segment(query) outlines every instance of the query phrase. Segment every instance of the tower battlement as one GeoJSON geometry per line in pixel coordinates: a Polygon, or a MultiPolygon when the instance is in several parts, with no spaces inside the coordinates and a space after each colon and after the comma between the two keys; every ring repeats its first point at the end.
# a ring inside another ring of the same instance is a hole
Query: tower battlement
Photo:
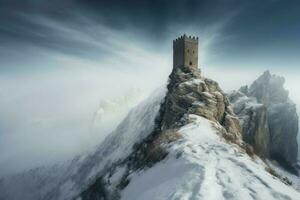
{"type": "Polygon", "coordinates": [[[182,67],[182,66],[186,67],[197,68],[198,66],[198,37],[186,36],[184,33],[184,35],[174,40],[173,41],[173,68],[182,67]]]}
{"type": "Polygon", "coordinates": [[[173,39],[173,44],[175,44],[176,43],[184,40],[192,42],[198,42],[198,37],[190,36],[186,36],[184,33],[184,35],[179,37],[174,40],[173,39]]]}

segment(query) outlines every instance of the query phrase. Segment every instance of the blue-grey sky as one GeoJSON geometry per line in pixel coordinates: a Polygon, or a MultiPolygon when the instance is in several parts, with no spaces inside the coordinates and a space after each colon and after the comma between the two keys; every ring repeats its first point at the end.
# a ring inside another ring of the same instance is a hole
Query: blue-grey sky
{"type": "MultiPolygon", "coordinates": [[[[184,33],[197,36],[200,38],[199,64],[204,74],[217,80],[225,91],[238,88],[244,84],[249,84],[267,69],[274,73],[285,76],[287,81],[286,88],[290,90],[290,97],[300,106],[299,84],[300,20],[300,2],[293,0],[122,0],[0,0],[0,175],[67,158],[89,148],[91,140],[98,142],[90,133],[91,125],[100,102],[104,100],[117,107],[129,109],[131,105],[136,103],[137,99],[124,103],[123,99],[132,96],[132,91],[141,91],[139,96],[146,96],[157,87],[166,83],[168,75],[172,67],[172,40],[184,33]]],[[[105,135],[114,126],[99,128],[99,135],[105,135]]],[[[120,116],[110,116],[105,121],[120,120],[120,116]]]]}
{"type": "Polygon", "coordinates": [[[300,19],[300,4],[295,0],[256,0],[252,1],[240,0],[176,0],[172,1],[162,0],[112,0],[108,1],[102,0],[39,0],[0,0],[0,39],[1,71],[13,70],[14,66],[18,69],[20,60],[25,60],[30,66],[30,62],[37,63],[43,63],[43,57],[37,56],[35,51],[45,50],[88,59],[100,59],[114,53],[105,47],[100,47],[90,41],[79,39],[81,33],[100,42],[106,40],[109,34],[101,33],[92,29],[99,24],[122,35],[127,35],[133,42],[138,41],[144,43],[147,47],[157,51],[165,51],[170,44],[170,40],[184,32],[191,33],[212,34],[211,31],[218,32],[219,39],[213,48],[219,59],[223,61],[242,62],[252,59],[271,59],[275,63],[285,64],[289,61],[290,66],[284,67],[297,67],[297,57],[300,46],[299,37],[300,27],[299,23],[300,19]]]}

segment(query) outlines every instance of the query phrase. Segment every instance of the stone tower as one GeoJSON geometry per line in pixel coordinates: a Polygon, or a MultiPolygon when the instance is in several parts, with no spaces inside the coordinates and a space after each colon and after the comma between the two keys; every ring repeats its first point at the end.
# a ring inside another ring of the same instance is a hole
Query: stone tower
{"type": "Polygon", "coordinates": [[[193,68],[197,68],[198,66],[198,37],[190,37],[192,36],[187,37],[184,33],[184,35],[180,37],[173,41],[173,68],[181,67],[183,66],[193,68]]]}

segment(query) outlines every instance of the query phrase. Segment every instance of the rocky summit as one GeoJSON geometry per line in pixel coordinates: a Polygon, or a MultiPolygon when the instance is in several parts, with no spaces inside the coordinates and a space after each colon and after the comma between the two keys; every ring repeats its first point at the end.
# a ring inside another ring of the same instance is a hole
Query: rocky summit
{"type": "Polygon", "coordinates": [[[168,87],[168,92],[166,95],[165,100],[161,108],[159,125],[161,130],[163,130],[175,127],[179,127],[187,123],[185,120],[185,115],[194,114],[205,118],[223,126],[225,130],[222,132],[237,141],[241,138],[240,131],[240,127],[238,119],[234,113],[225,94],[220,88],[217,82],[200,76],[200,69],[191,68],[182,66],[174,69],[170,76],[168,87]]]}
{"type": "Polygon", "coordinates": [[[234,111],[240,118],[242,126],[243,139],[249,144],[253,145],[255,151],[260,155],[267,158],[275,159],[284,167],[297,174],[295,167],[297,160],[298,145],[297,143],[298,125],[298,118],[296,110],[296,105],[288,98],[288,91],[284,89],[284,78],[275,75],[271,75],[269,71],[267,71],[256,80],[253,83],[250,87],[246,86],[241,87],[238,91],[233,91],[228,95],[230,100],[233,105],[234,111]]]}
{"type": "MultiPolygon", "coordinates": [[[[216,81],[202,77],[199,68],[183,67],[174,68],[169,78],[166,95],[161,105],[157,116],[155,120],[154,129],[148,136],[141,141],[134,144],[132,153],[120,163],[116,165],[111,165],[115,168],[125,168],[126,172],[121,179],[122,181],[118,183],[119,187],[111,189],[114,193],[105,193],[111,197],[116,193],[119,193],[119,189],[126,188],[130,181],[130,172],[134,172],[138,170],[146,170],[154,166],[161,161],[165,159],[175,152],[170,152],[170,148],[178,141],[182,141],[184,137],[180,131],[181,128],[195,121],[199,117],[206,119],[213,127],[217,134],[234,144],[238,145],[241,151],[248,147],[242,140],[239,121],[238,117],[234,113],[225,94],[220,88],[216,81]]],[[[82,199],[94,199],[90,197],[100,196],[103,197],[104,193],[99,193],[99,190],[95,190],[95,186],[90,187],[81,194],[82,199]]],[[[111,181],[104,180],[105,184],[111,181]]],[[[179,158],[181,153],[179,152],[177,156],[179,158]]],[[[102,175],[101,180],[106,179],[102,175]]]]}

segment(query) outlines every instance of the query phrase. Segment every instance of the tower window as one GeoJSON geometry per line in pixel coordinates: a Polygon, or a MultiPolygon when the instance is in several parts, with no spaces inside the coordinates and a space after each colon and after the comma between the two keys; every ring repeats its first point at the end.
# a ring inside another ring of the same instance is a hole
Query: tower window
{"type": "Polygon", "coordinates": [[[189,54],[189,49],[187,51],[189,54]]]}
{"type": "Polygon", "coordinates": [[[189,65],[192,65],[192,62],[190,61],[189,65]]]}

